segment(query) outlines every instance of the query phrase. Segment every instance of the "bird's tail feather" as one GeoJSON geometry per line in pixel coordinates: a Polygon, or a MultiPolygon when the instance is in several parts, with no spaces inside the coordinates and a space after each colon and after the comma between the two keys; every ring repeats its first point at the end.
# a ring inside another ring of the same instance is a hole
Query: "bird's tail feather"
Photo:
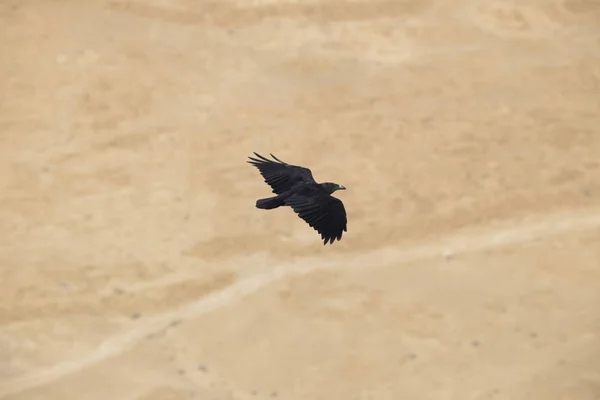
{"type": "Polygon", "coordinates": [[[257,200],[256,203],[256,207],[260,209],[273,209],[283,205],[284,204],[283,200],[280,199],[278,195],[274,197],[266,198],[257,200]]]}

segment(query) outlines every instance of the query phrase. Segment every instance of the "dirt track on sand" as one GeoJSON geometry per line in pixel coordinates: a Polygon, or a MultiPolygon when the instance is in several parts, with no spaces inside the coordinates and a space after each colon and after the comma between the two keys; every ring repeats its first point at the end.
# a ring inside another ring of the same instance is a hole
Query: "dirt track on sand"
{"type": "Polygon", "coordinates": [[[0,6],[0,92],[0,183],[0,269],[0,400],[350,399],[597,400],[600,396],[600,81],[600,5],[593,1],[478,2],[474,0],[326,1],[40,1],[4,1],[0,6]],[[254,208],[255,200],[271,192],[245,158],[255,151],[310,167],[318,181],[337,181],[349,189],[338,194],[349,212],[348,230],[341,242],[325,248],[316,233],[289,210],[262,211],[254,208]]]}

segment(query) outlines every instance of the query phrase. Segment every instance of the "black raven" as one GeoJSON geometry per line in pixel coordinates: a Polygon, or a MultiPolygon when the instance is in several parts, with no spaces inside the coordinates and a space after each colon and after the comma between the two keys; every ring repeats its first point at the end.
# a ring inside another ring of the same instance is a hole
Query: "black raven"
{"type": "Polygon", "coordinates": [[[282,206],[290,206],[296,214],[319,233],[325,245],[329,242],[333,243],[335,239],[341,240],[343,231],[347,231],[347,217],[343,202],[331,195],[334,191],[347,189],[344,186],[329,182],[319,184],[314,179],[310,170],[303,167],[288,164],[280,160],[272,154],[270,154],[275,161],[266,158],[254,152],[257,158],[250,157],[248,163],[257,167],[264,180],[272,189],[277,196],[256,200],[256,207],[260,209],[273,209],[282,206]]]}

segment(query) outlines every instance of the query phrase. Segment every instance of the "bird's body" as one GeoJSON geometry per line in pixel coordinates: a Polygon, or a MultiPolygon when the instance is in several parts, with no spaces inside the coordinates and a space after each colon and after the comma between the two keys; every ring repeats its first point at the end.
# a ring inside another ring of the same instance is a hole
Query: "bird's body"
{"type": "Polygon", "coordinates": [[[306,168],[285,163],[270,154],[276,162],[254,153],[258,158],[250,158],[249,163],[258,168],[265,181],[269,185],[276,196],[257,200],[256,207],[260,209],[272,209],[284,206],[290,206],[295,213],[317,231],[325,243],[333,243],[335,239],[340,240],[343,232],[347,230],[347,217],[343,202],[330,195],[337,190],[345,190],[345,187],[331,182],[317,183],[314,179],[310,170],[306,168]]]}

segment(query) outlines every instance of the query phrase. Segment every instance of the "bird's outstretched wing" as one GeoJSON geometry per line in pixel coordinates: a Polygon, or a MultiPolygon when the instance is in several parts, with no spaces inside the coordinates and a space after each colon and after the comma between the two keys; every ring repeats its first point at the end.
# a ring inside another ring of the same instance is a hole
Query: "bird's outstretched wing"
{"type": "Polygon", "coordinates": [[[341,200],[327,194],[320,194],[312,196],[301,195],[297,194],[292,196],[284,202],[289,205],[299,217],[320,233],[325,246],[328,242],[332,243],[336,240],[341,240],[343,232],[347,230],[347,218],[345,209],[341,200]]]}
{"type": "Polygon", "coordinates": [[[258,158],[249,157],[250,161],[247,162],[256,167],[257,167],[265,182],[272,188],[272,192],[276,194],[280,194],[290,189],[294,186],[301,182],[308,183],[316,183],[309,169],[302,167],[288,164],[278,159],[274,155],[270,154],[275,161],[266,158],[256,153],[254,153],[258,158]]]}

